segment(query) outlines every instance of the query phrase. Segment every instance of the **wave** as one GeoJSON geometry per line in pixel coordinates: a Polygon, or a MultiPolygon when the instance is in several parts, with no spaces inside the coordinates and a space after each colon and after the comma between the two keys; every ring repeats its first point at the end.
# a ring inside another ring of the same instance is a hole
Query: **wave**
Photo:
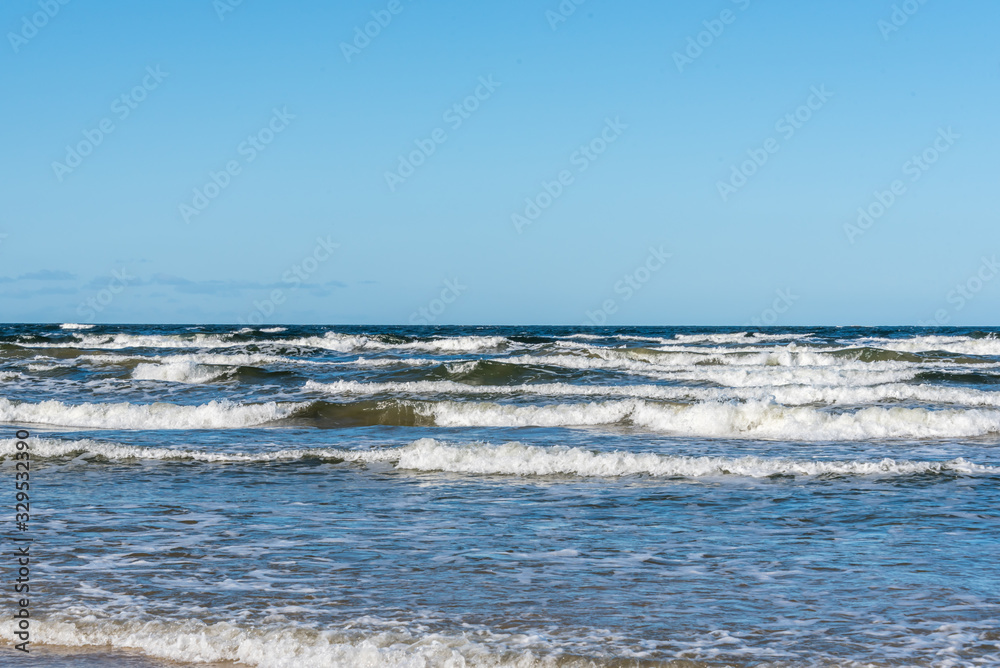
{"type": "Polygon", "coordinates": [[[179,361],[166,363],[139,363],[132,373],[132,377],[137,380],[150,380],[194,384],[201,384],[210,382],[223,376],[231,370],[226,367],[215,367],[207,366],[188,361],[179,361]]]}
{"type": "Polygon", "coordinates": [[[942,362],[953,364],[986,364],[981,358],[942,358],[938,355],[926,355],[868,347],[839,348],[804,348],[794,344],[773,348],[708,348],[700,349],[687,347],[629,348],[592,347],[587,350],[590,355],[610,360],[638,361],[661,366],[694,365],[721,365],[767,367],[772,366],[795,367],[812,367],[841,366],[857,368],[876,366],[883,362],[896,362],[910,364],[932,364],[942,362]]]}
{"type": "Polygon", "coordinates": [[[60,325],[60,329],[67,330],[84,330],[91,329],[95,327],[95,325],[89,324],[65,323],[60,325]]]}
{"type": "Polygon", "coordinates": [[[331,350],[336,352],[349,353],[367,351],[410,350],[444,353],[464,353],[493,351],[511,346],[515,343],[503,336],[477,336],[473,335],[424,339],[410,339],[399,337],[356,335],[329,332],[322,336],[308,337],[279,342],[284,345],[296,345],[331,350]]]}
{"type": "Polygon", "coordinates": [[[754,331],[741,331],[737,332],[726,332],[691,334],[675,333],[670,336],[650,336],[635,334],[616,334],[600,335],[585,333],[577,333],[560,337],[564,339],[641,341],[672,345],[679,343],[688,344],[708,343],[715,344],[740,343],[750,343],[762,341],[776,341],[801,340],[815,335],[811,333],[766,333],[754,331]]]}
{"type": "Polygon", "coordinates": [[[395,467],[402,469],[462,473],[534,476],[567,475],[586,477],[616,477],[642,475],[657,477],[678,477],[691,478],[725,476],[766,477],[777,475],[905,475],[952,472],[965,473],[995,473],[1000,469],[975,464],[960,458],[946,462],[897,461],[890,459],[875,461],[826,461],[750,457],[701,457],[622,452],[596,452],[576,447],[555,446],[541,447],[516,442],[497,445],[483,443],[459,445],[444,444],[433,439],[422,439],[396,450],[395,467]]]}
{"type": "Polygon", "coordinates": [[[287,327],[276,326],[278,327],[269,327],[256,329],[249,327],[244,327],[230,334],[235,335],[263,333],[278,333],[287,331],[287,327]]]}
{"type": "Polygon", "coordinates": [[[106,429],[226,429],[259,426],[290,416],[300,405],[271,402],[256,404],[239,404],[225,400],[213,401],[201,405],[106,403],[68,404],[54,400],[37,403],[16,402],[0,397],[0,422],[20,424],[27,423],[67,427],[106,429]]]}
{"type": "MultiPolygon", "coordinates": [[[[451,635],[411,629],[404,623],[386,622],[368,617],[346,623],[342,630],[326,630],[292,623],[252,625],[227,622],[206,623],[199,620],[128,620],[108,618],[90,609],[79,607],[46,619],[32,619],[32,641],[44,645],[139,650],[149,656],[186,663],[235,663],[262,667],[309,666],[318,668],[340,666],[364,666],[394,668],[462,666],[516,667],[521,668],[594,665],[591,661],[567,662],[554,657],[542,658],[533,653],[547,649],[539,637],[516,634],[494,634],[484,630],[469,634],[451,635]]],[[[7,623],[0,631],[0,636],[13,644],[14,637],[7,623]]]]}
{"type": "MultiPolygon", "coordinates": [[[[709,383],[731,387],[770,387],[786,385],[864,386],[904,382],[918,377],[930,369],[938,369],[944,377],[950,373],[945,366],[925,367],[895,363],[871,365],[813,367],[749,366],[730,366],[706,364],[660,367],[649,363],[625,360],[614,361],[578,355],[520,355],[486,360],[458,360],[444,364],[440,370],[430,370],[429,377],[458,380],[471,384],[495,384],[499,381],[537,380],[558,375],[568,369],[578,375],[596,371],[613,371],[674,382],[709,383]]],[[[421,357],[399,358],[361,358],[345,362],[328,362],[326,364],[367,368],[442,366],[439,359],[421,357]]]]}
{"type": "Polygon", "coordinates": [[[914,353],[936,351],[958,354],[992,357],[1000,356],[1000,337],[992,333],[975,336],[950,336],[936,335],[918,336],[902,339],[896,338],[870,337],[860,340],[866,344],[886,350],[910,352],[914,353]]]}
{"type": "Polygon", "coordinates": [[[692,437],[772,439],[802,441],[839,441],[846,440],[974,437],[1000,433],[1000,411],[987,409],[943,409],[870,407],[850,412],[835,413],[811,407],[787,407],[770,402],[722,403],[709,402],[686,405],[674,405],[637,400],[530,406],[447,401],[416,405],[416,413],[432,419],[434,425],[444,427],[575,427],[613,425],[629,425],[653,431],[692,437]]]}
{"type": "Polygon", "coordinates": [[[1000,407],[1000,392],[962,388],[896,383],[870,386],[842,387],[802,385],[770,387],[707,388],[658,385],[630,385],[608,386],[549,383],[506,385],[469,384],[446,380],[441,381],[368,382],[338,381],[327,383],[307,381],[305,390],[338,396],[347,395],[367,396],[380,394],[437,395],[442,394],[520,396],[524,395],[620,397],[683,401],[717,402],[740,401],[770,401],[784,405],[824,404],[829,405],[858,405],[884,402],[911,401],[939,404],[1000,407]]]}
{"type": "Polygon", "coordinates": [[[710,382],[726,386],[765,386],[811,384],[829,386],[872,385],[910,380],[928,368],[894,362],[866,363],[850,362],[817,366],[768,364],[756,365],[726,365],[703,358],[692,363],[661,364],[656,358],[643,360],[641,353],[626,356],[538,355],[523,355],[491,360],[496,364],[524,365],[558,367],[584,371],[598,370],[622,372],[667,380],[710,382]]]}
{"type": "Polygon", "coordinates": [[[0,397],[0,422],[45,424],[54,426],[105,429],[228,429],[264,426],[307,426],[323,428],[340,428],[378,425],[462,428],[479,427],[574,427],[625,426],[674,435],[713,438],[780,439],[798,441],[834,441],[976,437],[1000,433],[1000,410],[981,408],[936,410],[914,407],[868,407],[853,411],[833,412],[809,406],[784,406],[771,401],[721,402],[674,404],[635,399],[531,406],[486,402],[390,400],[339,403],[326,402],[241,404],[223,400],[199,405],[107,403],[68,404],[53,400],[38,403],[14,402],[0,397]]]}
{"type": "MultiPolygon", "coordinates": [[[[210,463],[246,463],[309,459],[351,460],[351,451],[340,451],[332,449],[290,450],[250,453],[155,448],[86,439],[69,440],[32,437],[27,440],[34,458],[96,457],[108,461],[151,460],[180,460],[210,463]]],[[[14,439],[0,440],[0,457],[8,457],[16,452],[14,439]]]]}
{"type": "Polygon", "coordinates": [[[18,345],[31,348],[59,348],[70,347],[91,350],[117,350],[135,348],[151,348],[182,349],[186,348],[207,349],[245,346],[246,342],[233,340],[226,335],[196,333],[191,335],[173,335],[117,333],[115,334],[75,334],[72,341],[62,342],[37,341],[25,342],[18,342],[18,345]]]}
{"type": "Polygon", "coordinates": [[[736,343],[743,343],[757,341],[778,341],[791,339],[796,340],[807,338],[814,335],[810,333],[777,333],[773,334],[760,332],[741,331],[741,332],[695,334],[674,334],[672,338],[667,340],[668,343],[711,343],[715,344],[736,343]]]}
{"type": "MultiPolygon", "coordinates": [[[[165,361],[161,363],[139,363],[132,372],[132,378],[136,380],[158,381],[188,384],[204,384],[224,380],[234,380],[244,383],[255,383],[274,382],[283,378],[297,378],[294,373],[278,370],[270,370],[251,365],[211,364],[202,364],[189,359],[180,361],[165,361]]],[[[231,362],[251,356],[214,356],[214,362],[224,361],[231,362]]]]}
{"type": "Polygon", "coordinates": [[[486,352],[514,346],[525,347],[501,336],[478,336],[474,335],[420,339],[383,334],[377,335],[357,335],[329,332],[321,336],[315,336],[281,339],[247,339],[245,333],[241,330],[227,334],[208,334],[198,333],[186,335],[132,334],[123,333],[109,334],[74,334],[72,341],[16,341],[12,344],[32,348],[60,348],[105,349],[114,350],[134,348],[197,349],[210,349],[240,347],[249,345],[321,349],[344,353],[354,353],[368,351],[415,350],[436,353],[486,352]]]}
{"type": "MultiPolygon", "coordinates": [[[[483,442],[452,444],[425,437],[404,446],[366,450],[327,448],[293,449],[264,452],[224,452],[144,447],[86,439],[72,441],[32,437],[28,439],[34,458],[94,457],[109,461],[148,460],[173,460],[212,463],[261,463],[315,459],[362,464],[388,463],[401,470],[489,475],[546,476],[561,475],[601,478],[636,476],[680,478],[724,477],[729,476],[759,478],[781,475],[796,476],[905,476],[921,474],[1000,474],[1000,467],[977,464],[960,458],[947,461],[875,460],[821,460],[749,456],[737,457],[669,455],[620,451],[600,452],[578,447],[556,446],[537,446],[514,441],[497,445],[483,442]]],[[[0,440],[0,457],[9,457],[16,452],[14,439],[0,440]]]]}
{"type": "MultiPolygon", "coordinates": [[[[151,367],[173,365],[215,366],[231,368],[240,367],[265,367],[273,365],[316,366],[337,366],[341,363],[331,361],[295,358],[269,354],[247,353],[187,353],[163,355],[124,355],[112,353],[79,355],[75,360],[95,365],[118,365],[129,367],[147,366],[151,367]]],[[[148,373],[169,375],[170,372],[149,370],[148,373]]],[[[439,363],[439,361],[429,360],[429,363],[439,363]]]]}

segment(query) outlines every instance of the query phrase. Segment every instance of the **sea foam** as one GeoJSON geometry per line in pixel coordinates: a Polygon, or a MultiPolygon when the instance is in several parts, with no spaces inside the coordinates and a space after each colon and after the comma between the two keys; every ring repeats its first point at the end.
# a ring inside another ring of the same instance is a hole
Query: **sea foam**
{"type": "MultiPolygon", "coordinates": [[[[211,663],[232,662],[264,668],[367,666],[374,668],[407,668],[481,666],[528,668],[557,665],[549,661],[536,659],[530,651],[523,649],[525,636],[494,636],[494,650],[463,635],[447,635],[409,630],[399,623],[372,629],[367,619],[347,625],[343,630],[321,630],[302,625],[273,623],[250,625],[228,622],[207,623],[197,620],[126,620],[101,618],[82,610],[72,617],[64,613],[53,619],[32,620],[32,641],[40,644],[73,647],[104,647],[139,650],[149,656],[186,663],[211,663]],[[513,652],[504,651],[504,640],[508,638],[521,648],[513,652]]],[[[15,637],[5,624],[0,636],[9,642],[15,637]]]]}
{"type": "Polygon", "coordinates": [[[213,401],[201,405],[106,403],[69,404],[54,400],[37,403],[17,402],[0,397],[0,422],[23,424],[28,423],[70,427],[80,427],[104,429],[215,429],[249,427],[271,422],[288,416],[297,408],[297,404],[279,404],[275,402],[243,405],[225,400],[213,401]]]}
{"type": "MultiPolygon", "coordinates": [[[[561,475],[601,478],[633,476],[684,478],[720,477],[730,476],[756,478],[778,475],[811,476],[831,475],[850,476],[890,476],[951,473],[968,474],[997,474],[1000,469],[958,458],[947,461],[915,461],[886,458],[875,460],[827,460],[781,457],[744,456],[740,457],[673,455],[621,451],[601,452],[579,447],[533,445],[517,442],[498,444],[479,442],[455,444],[426,437],[400,447],[366,449],[319,448],[248,452],[192,450],[165,448],[154,448],[91,440],[66,440],[31,437],[28,441],[35,458],[100,458],[112,461],[145,460],[174,460],[224,464],[241,464],[318,459],[364,464],[387,463],[401,470],[489,475],[543,476],[561,475]]],[[[9,457],[16,452],[14,439],[0,440],[0,457],[9,457]]]]}

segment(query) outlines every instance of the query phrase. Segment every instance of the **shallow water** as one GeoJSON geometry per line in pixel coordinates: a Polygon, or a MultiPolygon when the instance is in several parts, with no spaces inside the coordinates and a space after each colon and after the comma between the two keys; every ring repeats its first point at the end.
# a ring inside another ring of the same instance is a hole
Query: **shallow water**
{"type": "Polygon", "coordinates": [[[265,666],[382,665],[770,665],[994,665],[1000,663],[1000,567],[996,566],[1000,499],[1000,335],[990,330],[800,328],[751,333],[736,329],[380,328],[92,327],[13,325],[0,328],[0,413],[4,478],[13,486],[14,429],[32,432],[33,640],[67,660],[135,661],[230,662],[265,666]]]}

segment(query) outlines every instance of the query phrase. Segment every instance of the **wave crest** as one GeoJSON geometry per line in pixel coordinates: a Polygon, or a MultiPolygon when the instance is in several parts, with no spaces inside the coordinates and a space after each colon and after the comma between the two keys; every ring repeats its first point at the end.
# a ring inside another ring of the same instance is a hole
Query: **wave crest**
{"type": "MultiPolygon", "coordinates": [[[[89,440],[63,440],[31,437],[28,444],[37,458],[94,457],[111,461],[146,460],[177,460],[224,464],[256,463],[318,459],[364,464],[387,463],[401,470],[489,475],[546,476],[570,476],[604,478],[639,476],[672,478],[735,477],[759,478],[780,475],[803,476],[899,476],[923,474],[991,474],[1000,471],[997,467],[976,464],[961,458],[945,461],[916,461],[891,459],[846,461],[747,456],[737,457],[671,455],[622,451],[600,452],[579,447],[530,445],[516,441],[497,445],[483,442],[451,444],[427,437],[399,447],[358,450],[334,448],[319,448],[257,452],[225,452],[152,448],[89,440]]],[[[16,452],[14,439],[0,441],[0,457],[8,457],[16,452]]]]}
{"type": "Polygon", "coordinates": [[[293,413],[299,405],[271,402],[256,404],[241,404],[225,400],[212,401],[201,405],[105,403],[68,404],[54,400],[37,403],[15,402],[0,397],[0,422],[41,424],[68,427],[108,429],[219,429],[257,426],[281,419],[293,413]]]}
{"type": "MultiPolygon", "coordinates": [[[[463,635],[450,635],[412,630],[399,623],[390,623],[368,618],[353,621],[342,630],[321,630],[293,623],[272,623],[255,626],[227,622],[207,623],[197,620],[125,620],[104,618],[83,607],[71,616],[64,612],[49,619],[32,620],[32,641],[42,644],[75,647],[108,647],[138,650],[152,657],[187,663],[216,663],[229,662],[274,668],[356,666],[396,668],[414,668],[430,666],[484,666],[529,668],[556,665],[553,661],[538,659],[524,645],[529,637],[514,635],[477,634],[478,643],[463,635]],[[508,650],[505,641],[512,641],[508,650]],[[481,641],[491,641],[489,646],[481,641]]],[[[5,624],[0,636],[13,643],[14,636],[5,624]]]]}

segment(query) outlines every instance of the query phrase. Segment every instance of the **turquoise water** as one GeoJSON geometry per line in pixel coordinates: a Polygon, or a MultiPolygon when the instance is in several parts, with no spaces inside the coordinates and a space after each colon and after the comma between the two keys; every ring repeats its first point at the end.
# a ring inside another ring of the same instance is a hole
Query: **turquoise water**
{"type": "Polygon", "coordinates": [[[682,665],[687,666],[1000,665],[1000,569],[995,560],[1000,534],[1000,335],[991,330],[839,329],[568,328],[136,327],[10,325],[0,328],[0,414],[4,478],[13,486],[14,430],[32,433],[33,645],[53,665],[156,665],[163,660],[275,666],[682,665]]]}

